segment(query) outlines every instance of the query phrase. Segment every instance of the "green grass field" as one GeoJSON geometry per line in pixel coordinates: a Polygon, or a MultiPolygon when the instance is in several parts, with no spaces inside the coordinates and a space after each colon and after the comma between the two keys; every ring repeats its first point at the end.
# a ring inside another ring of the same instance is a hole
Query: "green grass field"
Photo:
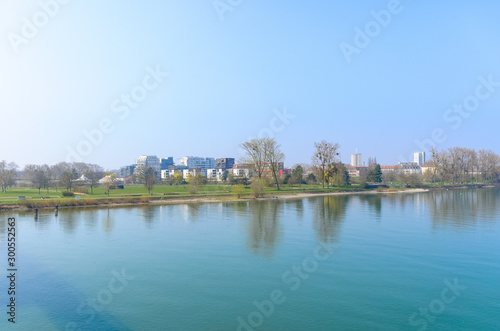
{"type": "MultiPolygon", "coordinates": [[[[222,184],[208,184],[197,187],[197,193],[189,193],[189,185],[170,186],[166,185],[159,185],[154,187],[152,196],[150,196],[146,188],[141,185],[128,185],[123,189],[111,190],[109,197],[103,187],[94,188],[94,193],[90,195],[90,189],[88,189],[88,194],[80,194],[76,193],[74,197],[64,197],[62,194],[63,190],[41,190],[40,195],[37,189],[23,187],[17,188],[10,188],[4,193],[0,193],[0,205],[27,205],[28,203],[42,206],[55,205],[58,201],[62,205],[70,204],[71,201],[77,200],[76,196],[80,197],[80,203],[83,199],[87,204],[97,203],[97,201],[105,200],[109,202],[139,202],[142,197],[144,202],[146,199],[168,199],[202,197],[211,197],[232,198],[233,196],[230,185],[222,184]],[[18,196],[24,196],[26,201],[19,201],[18,196]]],[[[282,185],[278,191],[276,188],[266,188],[264,192],[265,196],[271,196],[287,194],[312,193],[361,190],[359,186],[335,187],[322,189],[321,185],[293,185],[295,186],[282,185]]],[[[252,197],[252,193],[249,186],[245,188],[244,197],[252,197]]]]}

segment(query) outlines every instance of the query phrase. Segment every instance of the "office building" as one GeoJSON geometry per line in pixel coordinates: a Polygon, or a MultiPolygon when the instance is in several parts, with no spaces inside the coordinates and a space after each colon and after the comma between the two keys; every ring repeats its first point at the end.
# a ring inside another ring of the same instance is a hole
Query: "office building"
{"type": "Polygon", "coordinates": [[[358,154],[352,154],[351,157],[351,166],[356,167],[361,167],[362,165],[362,157],[361,153],[356,153],[358,154]]]}
{"type": "Polygon", "coordinates": [[[418,152],[414,153],[414,163],[419,164],[417,165],[422,166],[425,162],[425,152],[418,152]]]}
{"type": "Polygon", "coordinates": [[[189,169],[199,168],[204,176],[208,175],[207,174],[207,170],[210,169],[214,169],[215,167],[215,160],[214,158],[204,157],[199,157],[187,156],[180,159],[180,164],[181,166],[185,166],[189,169]]]}

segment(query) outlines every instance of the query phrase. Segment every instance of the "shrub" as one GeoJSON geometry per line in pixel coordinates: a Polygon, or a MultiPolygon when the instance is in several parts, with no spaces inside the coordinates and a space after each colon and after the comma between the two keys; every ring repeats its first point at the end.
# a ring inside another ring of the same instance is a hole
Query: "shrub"
{"type": "Polygon", "coordinates": [[[189,186],[189,190],[188,190],[190,194],[196,194],[198,191],[197,185],[195,183],[191,183],[189,186]]]}
{"type": "Polygon", "coordinates": [[[75,187],[74,190],[74,192],[86,194],[88,194],[88,188],[84,187],[75,187]]]}
{"type": "Polygon", "coordinates": [[[243,194],[244,194],[245,188],[243,184],[238,184],[240,185],[233,186],[232,189],[232,193],[236,198],[240,199],[243,194]]]}
{"type": "Polygon", "coordinates": [[[63,196],[68,197],[73,197],[74,195],[74,193],[72,192],[67,191],[63,191],[62,194],[63,196]]]}
{"type": "Polygon", "coordinates": [[[149,202],[149,198],[147,197],[141,197],[140,200],[141,203],[149,202]]]}
{"type": "Polygon", "coordinates": [[[260,179],[255,179],[252,183],[250,188],[255,198],[263,197],[264,195],[264,184],[262,180],[260,179]]]}

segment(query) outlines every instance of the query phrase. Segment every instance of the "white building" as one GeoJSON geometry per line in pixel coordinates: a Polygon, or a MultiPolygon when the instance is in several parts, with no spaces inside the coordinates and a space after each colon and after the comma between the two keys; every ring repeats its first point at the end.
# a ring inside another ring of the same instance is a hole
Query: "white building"
{"type": "Polygon", "coordinates": [[[250,178],[250,170],[248,166],[240,164],[237,164],[233,166],[233,168],[227,171],[235,177],[242,178],[250,178]]]}
{"type": "Polygon", "coordinates": [[[207,179],[212,180],[222,181],[225,170],[220,168],[216,169],[208,169],[207,172],[207,179]]]}
{"type": "Polygon", "coordinates": [[[161,170],[161,178],[163,179],[170,178],[175,176],[175,174],[179,174],[182,176],[183,174],[182,170],[174,169],[169,169],[165,170],[161,170]]]}
{"type": "Polygon", "coordinates": [[[421,167],[417,164],[404,164],[406,165],[401,165],[401,167],[402,171],[406,174],[420,174],[421,172],[421,167]]]}
{"type": "Polygon", "coordinates": [[[362,165],[362,158],[361,153],[356,153],[358,154],[352,154],[351,157],[351,166],[356,167],[361,167],[362,165]]]}
{"type": "Polygon", "coordinates": [[[136,169],[140,167],[150,168],[154,168],[153,169],[157,175],[158,179],[161,179],[161,166],[160,161],[156,155],[152,155],[148,156],[141,156],[136,159],[136,169]]]}
{"type": "Polygon", "coordinates": [[[182,170],[183,178],[186,179],[189,175],[189,173],[192,177],[196,177],[198,174],[202,174],[204,177],[206,172],[205,172],[200,168],[191,168],[189,169],[184,169],[182,170]]]}
{"type": "Polygon", "coordinates": [[[187,156],[180,159],[180,165],[182,166],[186,166],[189,168],[187,169],[199,168],[202,170],[202,174],[207,177],[207,170],[210,169],[214,169],[215,167],[216,162],[214,158],[206,157],[199,157],[187,156]]]}
{"type": "Polygon", "coordinates": [[[425,152],[418,152],[414,153],[414,163],[416,163],[420,166],[422,166],[425,162],[425,152]]]}

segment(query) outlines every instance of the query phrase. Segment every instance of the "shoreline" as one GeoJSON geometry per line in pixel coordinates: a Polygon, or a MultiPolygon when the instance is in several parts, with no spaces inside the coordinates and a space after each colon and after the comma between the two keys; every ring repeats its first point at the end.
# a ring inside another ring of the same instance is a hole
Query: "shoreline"
{"type": "MultiPolygon", "coordinates": [[[[474,185],[466,186],[462,185],[458,186],[417,188],[389,191],[366,190],[362,191],[342,191],[326,192],[302,193],[293,194],[287,193],[271,195],[261,198],[245,197],[239,199],[229,195],[208,197],[204,196],[196,197],[198,196],[156,200],[152,200],[145,202],[123,202],[96,204],[87,204],[67,206],[58,206],[58,210],[75,209],[102,209],[147,206],[178,205],[184,204],[223,203],[276,200],[304,199],[313,197],[328,196],[356,195],[371,194],[411,194],[442,190],[449,190],[489,188],[493,188],[500,187],[500,185],[491,184],[493,185],[474,185]]],[[[47,206],[31,207],[19,205],[0,205],[0,213],[19,212],[26,212],[34,210],[54,210],[56,206],[47,206]]]]}
{"type": "MultiPolygon", "coordinates": [[[[108,208],[117,208],[143,206],[179,205],[196,203],[200,204],[207,203],[229,203],[255,201],[302,199],[314,197],[327,196],[355,195],[370,194],[399,194],[408,193],[408,194],[429,192],[429,189],[416,188],[414,189],[392,191],[363,191],[341,192],[310,193],[284,194],[272,195],[261,198],[252,198],[248,197],[239,199],[231,196],[207,197],[195,197],[171,199],[155,200],[147,202],[116,203],[87,205],[65,206],[59,206],[58,210],[73,209],[78,209],[97,208],[101,209],[108,208]]],[[[5,205],[0,207],[0,213],[16,212],[20,211],[43,210],[54,210],[55,206],[41,207],[29,207],[18,205],[5,205]]]]}

